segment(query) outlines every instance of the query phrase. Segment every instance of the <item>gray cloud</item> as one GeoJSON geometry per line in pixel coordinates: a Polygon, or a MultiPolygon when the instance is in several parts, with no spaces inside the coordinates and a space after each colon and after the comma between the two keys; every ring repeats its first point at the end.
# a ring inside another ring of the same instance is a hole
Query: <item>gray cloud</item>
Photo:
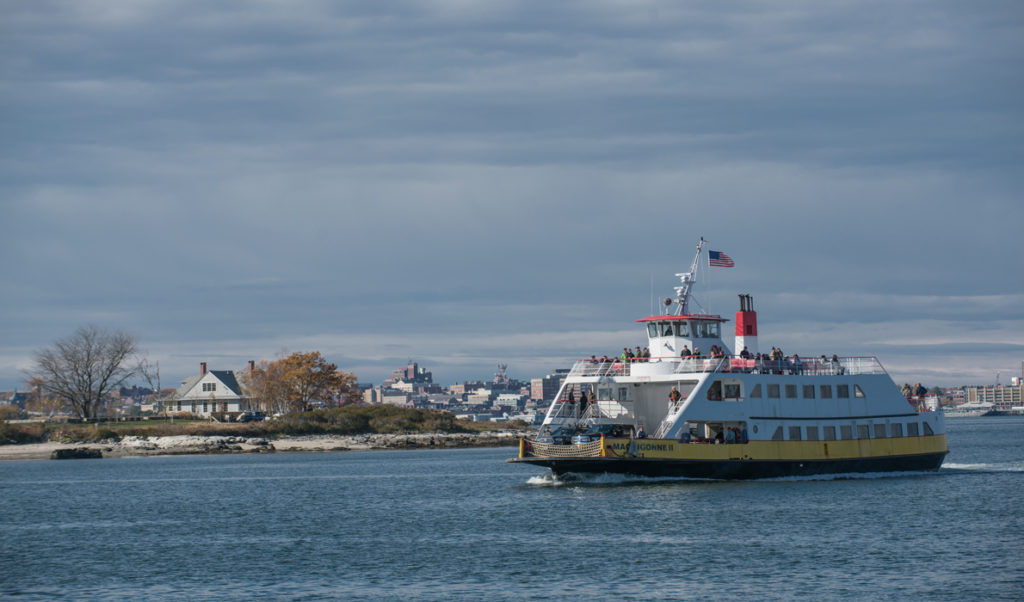
{"type": "Polygon", "coordinates": [[[779,341],[818,352],[802,331],[825,337],[834,324],[850,324],[827,347],[893,355],[892,362],[925,371],[920,349],[864,335],[878,328],[925,341],[939,329],[959,337],[927,350],[927,366],[955,366],[944,373],[980,378],[998,358],[953,358],[956,345],[1010,344],[1020,333],[1020,204],[1022,12],[1015,3],[788,3],[695,7],[664,3],[301,3],[115,3],[16,2],[5,5],[0,23],[0,153],[0,282],[0,388],[16,386],[27,354],[89,321],[129,329],[181,371],[215,352],[238,362],[319,341],[373,381],[407,355],[435,365],[444,381],[488,375],[501,352],[537,372],[589,352],[583,343],[610,346],[659,297],[671,293],[672,274],[687,267],[698,235],[737,259],[737,269],[713,271],[700,288],[710,310],[729,316],[738,291],[752,293],[765,316],[785,326],[779,341]],[[474,340],[474,332],[499,333],[501,340],[474,340]],[[592,341],[579,333],[608,333],[592,341]]]}

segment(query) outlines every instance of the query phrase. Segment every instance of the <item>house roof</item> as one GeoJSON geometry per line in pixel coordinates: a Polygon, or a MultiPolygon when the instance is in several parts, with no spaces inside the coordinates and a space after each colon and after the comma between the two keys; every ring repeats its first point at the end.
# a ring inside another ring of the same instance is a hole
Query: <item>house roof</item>
{"type": "MultiPolygon", "coordinates": [[[[241,397],[244,395],[233,370],[209,370],[207,375],[211,375],[226,387],[231,394],[241,397]]],[[[186,378],[176,392],[175,398],[184,398],[206,375],[192,375],[186,378]]]]}

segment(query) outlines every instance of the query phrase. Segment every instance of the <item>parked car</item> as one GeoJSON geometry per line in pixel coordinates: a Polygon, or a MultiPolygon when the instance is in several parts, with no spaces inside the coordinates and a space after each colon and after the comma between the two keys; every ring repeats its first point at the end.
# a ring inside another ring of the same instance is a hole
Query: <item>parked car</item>
{"type": "Polygon", "coordinates": [[[265,413],[261,412],[246,412],[239,415],[236,420],[238,422],[242,422],[261,421],[266,420],[267,417],[265,413]]]}

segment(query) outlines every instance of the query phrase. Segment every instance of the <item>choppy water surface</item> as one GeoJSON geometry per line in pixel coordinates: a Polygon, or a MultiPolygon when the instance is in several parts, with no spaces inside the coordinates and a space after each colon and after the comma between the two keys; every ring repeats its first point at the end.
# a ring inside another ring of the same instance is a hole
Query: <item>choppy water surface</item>
{"type": "Polygon", "coordinates": [[[569,482],[552,480],[543,469],[503,463],[513,449],[169,457],[0,463],[0,595],[42,599],[229,599],[622,598],[924,598],[929,599],[1024,598],[1024,418],[947,419],[951,451],[941,472],[727,482],[601,477],[569,482]]]}

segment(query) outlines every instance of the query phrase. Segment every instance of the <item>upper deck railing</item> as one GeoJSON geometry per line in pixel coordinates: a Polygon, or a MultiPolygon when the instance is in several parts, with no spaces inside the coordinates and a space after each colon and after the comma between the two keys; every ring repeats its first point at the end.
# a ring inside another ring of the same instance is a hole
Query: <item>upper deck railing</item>
{"type": "Polygon", "coordinates": [[[768,359],[753,359],[736,356],[725,356],[719,357],[702,356],[685,358],[671,357],[649,358],[631,361],[592,359],[578,360],[569,373],[570,377],[630,376],[632,366],[648,362],[668,362],[677,364],[671,371],[676,374],[689,373],[729,372],[740,373],[819,375],[846,375],[883,374],[887,373],[875,356],[856,356],[831,359],[825,358],[803,358],[791,357],[774,360],[768,359]]]}

